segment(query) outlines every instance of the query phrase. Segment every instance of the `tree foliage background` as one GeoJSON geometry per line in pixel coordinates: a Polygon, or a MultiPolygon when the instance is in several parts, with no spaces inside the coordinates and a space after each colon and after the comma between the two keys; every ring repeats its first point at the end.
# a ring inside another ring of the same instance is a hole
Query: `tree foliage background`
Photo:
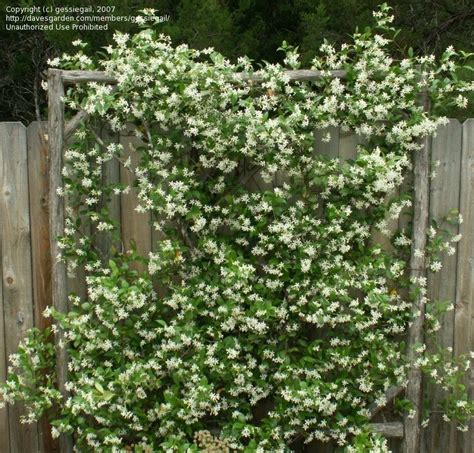
{"type": "MultiPolygon", "coordinates": [[[[374,0],[161,0],[113,0],[97,2],[92,0],[25,0],[14,2],[7,0],[0,0],[2,9],[0,39],[0,121],[22,121],[26,123],[46,115],[46,97],[41,85],[48,59],[73,50],[70,42],[79,37],[97,51],[111,42],[114,30],[133,32],[136,25],[121,22],[111,23],[108,31],[6,31],[5,10],[7,6],[66,6],[115,5],[114,15],[133,14],[146,7],[156,8],[159,15],[170,14],[170,21],[157,25],[162,32],[170,35],[174,43],[186,43],[195,48],[213,47],[234,61],[241,55],[247,55],[256,62],[264,60],[271,62],[280,60],[281,56],[277,50],[284,40],[294,46],[298,46],[304,63],[308,63],[318,52],[319,47],[325,39],[332,43],[343,43],[356,27],[363,28],[372,21],[372,12],[380,1],[374,0]]],[[[395,26],[403,30],[393,49],[394,57],[403,55],[411,47],[415,53],[438,53],[450,45],[466,51],[474,51],[474,3],[470,0],[393,0],[388,3],[393,7],[396,19],[395,26]]],[[[463,115],[474,116],[473,108],[463,115]]],[[[460,74],[461,77],[471,78],[472,74],[460,74]]],[[[457,116],[459,112],[449,111],[450,115],[457,116]]]]}

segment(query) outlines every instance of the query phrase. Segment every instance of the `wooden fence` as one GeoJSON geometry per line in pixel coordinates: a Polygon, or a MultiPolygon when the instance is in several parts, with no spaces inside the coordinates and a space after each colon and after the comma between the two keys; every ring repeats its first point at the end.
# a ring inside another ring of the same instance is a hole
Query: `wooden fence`
{"type": "MultiPolygon", "coordinates": [[[[26,330],[32,326],[45,327],[48,322],[40,315],[51,300],[51,260],[49,248],[48,207],[48,146],[43,134],[46,123],[35,122],[26,127],[20,123],[0,123],[0,275],[0,382],[5,380],[9,354],[13,353],[26,330]]],[[[474,350],[474,196],[474,119],[469,119],[462,124],[455,119],[439,130],[431,145],[432,162],[439,161],[436,177],[431,181],[430,196],[430,218],[439,221],[452,209],[459,209],[465,221],[458,227],[446,224],[442,226],[464,236],[454,256],[444,256],[442,271],[429,277],[429,296],[433,299],[454,301],[455,309],[445,315],[435,341],[430,343],[430,348],[451,347],[455,355],[474,350]]],[[[27,453],[56,451],[57,445],[51,440],[47,424],[21,425],[18,419],[22,411],[21,405],[0,409],[0,453],[27,453]]],[[[136,195],[133,191],[113,202],[109,209],[115,218],[120,220],[123,243],[127,244],[132,239],[136,242],[138,251],[144,255],[153,248],[153,242],[157,239],[148,222],[147,215],[135,212],[136,195]]],[[[471,453],[474,443],[474,422],[469,433],[459,433],[453,424],[443,423],[441,412],[434,412],[433,421],[424,432],[422,453],[471,453]]],[[[333,128],[330,142],[322,142],[323,132],[316,134],[315,148],[318,152],[345,159],[355,156],[358,137],[333,128]]],[[[119,168],[118,164],[110,162],[106,170],[106,180],[130,182],[130,174],[119,168]]],[[[425,386],[433,412],[442,395],[438,390],[425,386]]],[[[136,140],[130,132],[111,138],[120,141],[127,149],[136,140]]],[[[83,294],[84,286],[76,279],[69,282],[69,287],[83,294]]],[[[474,394],[474,374],[472,370],[467,383],[472,398],[474,394]]],[[[407,221],[406,216],[402,217],[394,227],[405,228],[407,221]]],[[[376,240],[386,242],[385,238],[376,235],[376,240]]],[[[104,139],[108,132],[101,132],[104,139]]]]}

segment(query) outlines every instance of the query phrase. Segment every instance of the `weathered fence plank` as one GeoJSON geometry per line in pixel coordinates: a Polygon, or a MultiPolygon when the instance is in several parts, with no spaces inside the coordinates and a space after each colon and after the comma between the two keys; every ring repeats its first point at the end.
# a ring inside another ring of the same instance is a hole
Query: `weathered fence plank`
{"type": "MultiPolygon", "coordinates": [[[[48,208],[48,193],[49,189],[48,172],[48,144],[44,135],[47,130],[47,122],[40,123],[36,121],[30,124],[27,129],[29,200],[29,207],[31,223],[31,246],[33,289],[34,322],[36,327],[43,329],[51,325],[51,318],[45,318],[42,314],[46,307],[51,304],[51,263],[48,208]]],[[[51,428],[45,416],[38,424],[40,443],[40,450],[48,453],[58,451],[58,446],[51,436],[51,428]]]]}
{"type": "MultiPolygon", "coordinates": [[[[86,278],[86,274],[85,270],[83,266],[78,266],[71,272],[67,272],[67,276],[66,285],[68,294],[73,293],[79,297],[83,300],[87,297],[86,278]]],[[[89,236],[91,235],[91,230],[89,225],[84,222],[80,226],[78,230],[80,235],[89,236]]],[[[69,138],[65,138],[65,149],[75,141],[75,139],[72,134],[69,138]]],[[[96,236],[92,236],[93,238],[96,236]]],[[[91,144],[92,147],[92,141],[91,144]]]]}
{"type": "MultiPolygon", "coordinates": [[[[2,215],[2,230],[1,228],[4,317],[4,346],[7,356],[17,351],[18,343],[24,338],[28,329],[34,325],[33,306],[33,296],[31,266],[31,253],[28,182],[26,128],[20,123],[2,123],[0,127],[0,152],[1,156],[0,177],[2,184],[2,190],[0,200],[0,211],[2,215]]],[[[20,403],[9,408],[9,423],[10,451],[15,452],[38,452],[38,437],[36,424],[24,425],[20,423],[20,416],[25,413],[20,403]]]]}
{"type": "MultiPolygon", "coordinates": [[[[132,240],[136,244],[137,252],[142,256],[148,257],[148,255],[152,249],[152,231],[150,223],[150,212],[145,213],[137,212],[136,208],[138,201],[138,190],[133,186],[128,194],[122,194],[121,199],[121,212],[122,240],[126,250],[130,250],[130,244],[132,240]]],[[[144,144],[135,135],[121,135],[120,141],[124,148],[124,159],[130,158],[131,166],[130,170],[120,166],[120,179],[122,183],[132,186],[135,179],[133,170],[140,160],[137,153],[133,152],[133,148],[144,144]]],[[[138,270],[144,270],[144,266],[138,264],[134,267],[138,270]]]]}
{"type": "MultiPolygon", "coordinates": [[[[120,181],[120,165],[119,161],[115,159],[111,159],[103,164],[103,170],[102,179],[104,186],[111,184],[118,184],[120,181]]],[[[109,257],[111,248],[112,246],[119,247],[119,243],[113,243],[110,232],[100,232],[99,230],[95,236],[95,243],[104,258],[109,257]]],[[[120,203],[120,196],[112,194],[110,202],[105,202],[102,199],[100,207],[106,208],[111,218],[120,225],[120,214],[121,210],[120,203]]],[[[120,138],[117,133],[110,131],[110,129],[102,126],[100,133],[101,138],[106,145],[120,142],[120,138]]]]}
{"type": "Polygon", "coordinates": [[[51,319],[42,317],[42,312],[51,302],[51,261],[49,237],[48,206],[48,192],[49,188],[48,177],[48,146],[42,131],[47,130],[47,123],[40,124],[37,120],[27,127],[28,157],[29,203],[30,217],[32,221],[31,237],[33,288],[35,325],[41,329],[51,325],[51,319]]]}
{"type": "MultiPolygon", "coordinates": [[[[474,217],[474,119],[467,119],[463,125],[462,146],[462,162],[460,174],[460,204],[459,209],[464,218],[463,222],[460,226],[459,231],[462,235],[462,241],[458,247],[456,285],[456,299],[454,321],[454,355],[467,354],[474,349],[474,217]]],[[[474,446],[474,420],[470,420],[470,431],[463,433],[458,433],[455,443],[452,447],[452,451],[458,453],[472,453],[474,446]]],[[[474,397],[474,369],[471,369],[465,382],[471,401],[474,397]]]]}
{"type": "MultiPolygon", "coordinates": [[[[2,261],[0,258],[0,381],[5,382],[7,375],[7,359],[4,341],[5,337],[4,317],[3,315],[4,311],[3,290],[3,272],[2,261]]],[[[9,421],[9,407],[7,406],[0,408],[0,453],[10,453],[9,421]]],[[[3,156],[2,158],[3,149],[0,147],[0,170],[3,165],[3,156]]],[[[0,232],[3,228],[1,211],[0,211],[0,232]]],[[[2,256],[2,239],[0,233],[0,256],[2,256]]]]}
{"type": "MultiPolygon", "coordinates": [[[[437,175],[431,180],[430,199],[430,221],[436,221],[441,226],[454,234],[458,232],[457,226],[449,224],[443,220],[451,209],[459,209],[459,185],[461,162],[461,149],[462,127],[458,120],[450,120],[449,124],[439,129],[437,135],[432,141],[432,170],[437,166],[433,164],[439,161],[439,166],[435,170],[437,175]]],[[[432,420],[426,431],[427,439],[426,452],[449,451],[453,434],[449,425],[443,421],[438,405],[445,393],[437,386],[428,385],[427,390],[430,397],[430,408],[432,412],[432,420]]],[[[448,301],[455,302],[456,294],[456,257],[443,253],[442,260],[443,268],[437,273],[428,273],[428,296],[433,304],[437,301],[448,301]]],[[[436,353],[438,346],[454,348],[454,311],[448,311],[441,321],[441,328],[432,339],[428,339],[428,349],[436,353]]]]}
{"type": "Polygon", "coordinates": [[[351,131],[339,131],[338,157],[342,160],[347,160],[354,159],[357,155],[357,147],[362,141],[361,137],[357,135],[351,131]]]}
{"type": "Polygon", "coordinates": [[[320,154],[326,155],[334,158],[339,156],[339,141],[340,127],[331,126],[324,129],[319,129],[315,131],[315,143],[314,147],[315,153],[320,154]]]}

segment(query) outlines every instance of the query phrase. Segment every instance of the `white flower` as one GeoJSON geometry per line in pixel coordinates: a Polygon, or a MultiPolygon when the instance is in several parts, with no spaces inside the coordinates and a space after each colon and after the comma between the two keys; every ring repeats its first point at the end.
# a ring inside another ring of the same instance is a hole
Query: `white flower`
{"type": "Polygon", "coordinates": [[[129,39],[130,38],[129,34],[125,33],[120,33],[118,32],[113,35],[113,37],[114,41],[118,44],[117,45],[121,47],[125,45],[129,39]]]}
{"type": "Polygon", "coordinates": [[[57,56],[56,58],[50,59],[47,60],[47,64],[52,67],[58,67],[60,64],[60,60],[57,56]]]}
{"type": "Polygon", "coordinates": [[[420,258],[422,258],[424,255],[424,251],[420,249],[416,249],[414,252],[414,256],[420,258]]]}
{"type": "Polygon", "coordinates": [[[468,99],[465,97],[461,95],[459,95],[455,100],[456,105],[460,108],[466,108],[468,104],[468,99]]]}
{"type": "Polygon", "coordinates": [[[92,186],[92,180],[89,178],[83,178],[81,182],[83,186],[83,187],[88,188],[92,186]]]}
{"type": "Polygon", "coordinates": [[[442,263],[439,261],[433,261],[430,265],[430,267],[431,271],[436,272],[440,271],[442,267],[442,263]]]}
{"type": "Polygon", "coordinates": [[[309,259],[304,259],[302,260],[301,261],[301,270],[304,274],[305,273],[309,272],[311,265],[311,260],[309,259]]]}
{"type": "Polygon", "coordinates": [[[207,222],[206,218],[205,218],[201,216],[200,217],[196,219],[194,224],[190,229],[196,233],[197,233],[202,230],[205,226],[207,222]]]}

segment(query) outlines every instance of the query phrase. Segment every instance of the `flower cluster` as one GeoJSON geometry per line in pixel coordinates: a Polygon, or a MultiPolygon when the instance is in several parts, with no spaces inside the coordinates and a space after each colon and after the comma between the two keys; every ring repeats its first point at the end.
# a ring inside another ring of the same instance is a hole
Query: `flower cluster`
{"type": "MultiPolygon", "coordinates": [[[[62,402],[53,433],[73,432],[78,451],[228,451],[283,452],[293,449],[298,441],[334,441],[349,451],[387,451],[387,442],[368,431],[372,405],[386,405],[385,392],[393,385],[406,385],[407,360],[403,339],[410,321],[411,299],[397,289],[406,284],[404,248],[411,243],[404,231],[393,237],[395,254],[374,243],[372,234],[376,229],[389,236],[388,219],[395,219],[412,204],[407,194],[396,196],[423,138],[434,133],[447,119],[424,111],[418,99],[426,91],[435,105],[457,96],[456,103],[465,105],[464,95],[474,87],[455,78],[458,55],[450,48],[438,64],[432,56],[395,61],[389,56],[391,18],[385,5],[376,14],[378,30],[355,34],[352,42],[337,50],[326,42],[311,67],[323,75],[316,81],[293,82],[281,64],[266,64],[257,71],[245,57],[233,64],[212,49],[194,50],[184,45],[173,47],[168,38],[147,29],[132,37],[120,33],[97,66],[118,78],[114,87],[92,83],[69,90],[65,102],[70,109],[89,113],[65,154],[64,183],[59,194],[66,198],[67,214],[65,233],[60,240],[61,256],[71,273],[81,266],[87,275],[87,300],[71,295],[72,310],[67,314],[49,310],[63,331],[70,358],[67,388],[71,395],[62,402]],[[131,190],[129,185],[103,183],[105,164],[114,160],[135,179],[139,212],[149,213],[158,238],[149,257],[111,247],[105,254],[84,231],[94,231],[120,242],[118,223],[106,209],[108,202],[131,190]],[[314,131],[332,126],[358,133],[362,139],[355,158],[346,162],[314,151],[314,131]],[[94,131],[94,121],[101,121],[118,133],[132,122],[136,125],[135,158],[130,160],[121,144],[105,143],[94,131]],[[345,79],[330,76],[333,69],[345,69],[345,79]]],[[[63,67],[94,67],[80,47],[79,54],[63,58],[63,67]]],[[[297,50],[284,44],[285,64],[294,69],[300,66],[297,50]]],[[[7,398],[29,399],[16,393],[13,380],[6,389],[7,398]]],[[[436,360],[428,358],[416,364],[431,373],[436,360]]],[[[462,404],[463,422],[472,409],[462,404]]],[[[429,262],[431,271],[439,269],[437,261],[429,262]]],[[[423,280],[412,283],[425,292],[423,280]]],[[[452,378],[442,385],[457,386],[452,378]]]]}

